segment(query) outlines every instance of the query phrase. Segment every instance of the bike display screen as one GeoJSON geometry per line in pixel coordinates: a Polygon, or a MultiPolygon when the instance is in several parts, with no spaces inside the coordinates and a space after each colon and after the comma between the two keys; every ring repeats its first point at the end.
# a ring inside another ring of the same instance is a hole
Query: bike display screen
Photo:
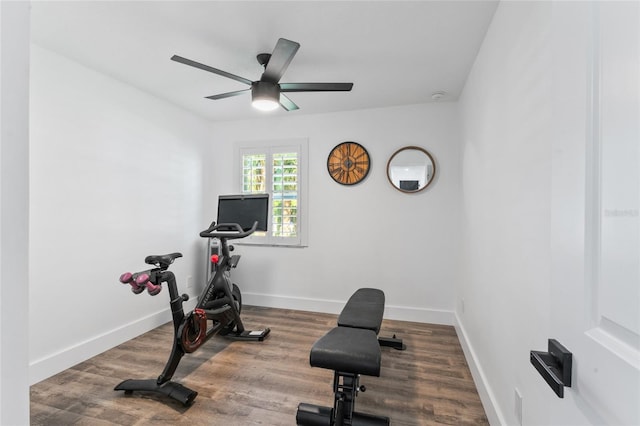
{"type": "Polygon", "coordinates": [[[255,221],[258,221],[257,231],[267,231],[269,198],[269,194],[242,194],[238,195],[223,195],[219,196],[218,203],[217,224],[236,223],[240,225],[244,231],[251,229],[255,221]]]}

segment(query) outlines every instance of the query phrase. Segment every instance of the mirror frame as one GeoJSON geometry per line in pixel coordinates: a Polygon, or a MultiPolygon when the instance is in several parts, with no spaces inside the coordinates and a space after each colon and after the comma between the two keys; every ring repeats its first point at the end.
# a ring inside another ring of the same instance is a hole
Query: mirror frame
{"type": "Polygon", "coordinates": [[[418,193],[424,190],[430,186],[435,179],[436,175],[437,168],[436,163],[432,155],[425,149],[421,147],[417,146],[405,146],[395,151],[389,159],[387,163],[387,176],[388,180],[393,187],[397,190],[401,192],[408,193],[418,193]],[[391,163],[396,156],[400,153],[409,150],[416,150],[421,152],[426,155],[433,165],[433,175],[429,181],[423,187],[416,190],[408,190],[402,189],[395,185],[390,176],[390,171],[391,163]]]}

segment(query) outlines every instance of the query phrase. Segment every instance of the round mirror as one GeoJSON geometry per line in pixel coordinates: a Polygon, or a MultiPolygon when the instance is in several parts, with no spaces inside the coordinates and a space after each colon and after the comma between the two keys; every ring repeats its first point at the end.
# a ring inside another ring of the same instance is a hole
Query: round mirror
{"type": "Polygon", "coordinates": [[[400,149],[393,154],[389,160],[387,166],[387,176],[392,185],[397,189],[403,192],[412,193],[421,191],[428,187],[433,180],[435,175],[436,165],[431,155],[424,148],[413,146],[408,146],[400,149]]]}

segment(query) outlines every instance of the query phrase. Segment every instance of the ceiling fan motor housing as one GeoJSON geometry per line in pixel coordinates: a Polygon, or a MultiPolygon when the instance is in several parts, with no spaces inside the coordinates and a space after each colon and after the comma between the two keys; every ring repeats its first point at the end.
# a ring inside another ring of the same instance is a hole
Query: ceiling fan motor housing
{"type": "Polygon", "coordinates": [[[261,81],[256,81],[252,83],[252,101],[261,100],[271,100],[279,103],[280,93],[280,86],[276,83],[261,81]]]}

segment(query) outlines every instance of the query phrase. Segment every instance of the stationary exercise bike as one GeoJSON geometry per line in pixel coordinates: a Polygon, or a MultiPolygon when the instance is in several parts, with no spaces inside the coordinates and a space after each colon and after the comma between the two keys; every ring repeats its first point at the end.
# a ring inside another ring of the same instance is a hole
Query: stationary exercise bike
{"type": "Polygon", "coordinates": [[[182,257],[182,253],[146,256],[145,263],[156,266],[155,268],[135,273],[125,273],[121,275],[120,282],[130,285],[133,293],[140,294],[146,290],[152,297],[160,293],[163,282],[168,285],[174,329],[174,337],[172,350],[163,372],[157,379],[136,380],[132,379],[126,380],[116,386],[114,390],[123,390],[127,396],[136,391],[153,392],[167,396],[176,400],[187,406],[191,405],[198,393],[176,382],[171,379],[182,357],[196,350],[212,337],[217,334],[241,340],[263,341],[271,330],[246,331],[240,316],[242,304],[240,289],[230,281],[230,270],[236,267],[241,255],[230,255],[233,247],[228,244],[228,240],[244,238],[252,234],[257,229],[257,220],[251,229],[244,231],[239,224],[217,224],[213,222],[210,227],[200,233],[201,237],[219,239],[222,256],[213,255],[211,261],[216,264],[215,271],[208,284],[199,297],[198,302],[194,310],[185,315],[182,303],[190,298],[187,294],[179,295],[174,274],[167,269],[178,258],[182,257]]]}

